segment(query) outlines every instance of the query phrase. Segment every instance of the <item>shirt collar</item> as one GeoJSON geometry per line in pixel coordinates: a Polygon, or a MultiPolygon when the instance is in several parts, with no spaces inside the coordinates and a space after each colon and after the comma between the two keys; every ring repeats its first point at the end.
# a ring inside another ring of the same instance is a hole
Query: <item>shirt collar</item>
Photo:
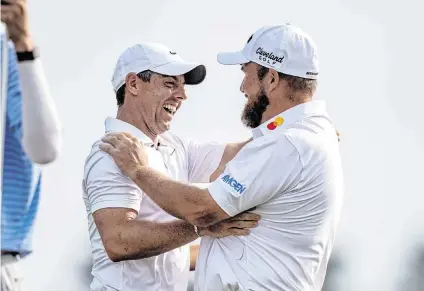
{"type": "Polygon", "coordinates": [[[254,139],[271,133],[280,131],[289,127],[296,122],[308,117],[315,116],[324,116],[328,118],[326,110],[326,106],[324,101],[318,100],[314,100],[297,105],[275,116],[252,130],[253,137],[254,139]]]}
{"type": "Polygon", "coordinates": [[[158,138],[154,141],[141,131],[139,129],[132,125],[124,121],[115,118],[109,117],[105,119],[105,133],[114,132],[124,132],[132,134],[145,144],[154,145],[152,144],[157,145],[158,143],[159,138],[158,138]]]}

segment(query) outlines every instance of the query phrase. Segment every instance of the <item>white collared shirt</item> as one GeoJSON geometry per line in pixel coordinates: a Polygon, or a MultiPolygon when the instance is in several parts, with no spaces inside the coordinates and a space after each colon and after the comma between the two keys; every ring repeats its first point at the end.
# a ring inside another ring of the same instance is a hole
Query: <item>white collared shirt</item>
{"type": "MultiPolygon", "coordinates": [[[[169,222],[177,219],[165,212],[146,195],[140,189],[137,185],[121,172],[109,155],[99,149],[100,141],[96,141],[93,146],[85,164],[83,186],[83,196],[87,211],[89,232],[91,242],[93,262],[92,274],[94,278],[91,287],[91,291],[110,290],[141,291],[147,290],[186,291],[189,273],[189,245],[184,246],[160,255],[144,259],[123,261],[114,263],[108,258],[92,215],[96,210],[111,207],[131,208],[138,212],[137,219],[159,222],[169,222]]],[[[226,145],[213,143],[197,143],[191,140],[184,140],[170,133],[162,134],[155,143],[134,126],[113,118],[107,118],[105,122],[106,132],[128,132],[139,138],[148,147],[149,161],[149,166],[176,180],[187,183],[198,183],[209,182],[210,175],[217,169],[226,145]]]]}
{"type": "Polygon", "coordinates": [[[255,212],[261,215],[259,226],[253,229],[250,235],[244,237],[202,238],[199,257],[197,261],[195,290],[252,290],[319,291],[322,287],[328,261],[332,248],[341,209],[343,193],[343,175],[338,140],[335,129],[326,112],[324,101],[312,101],[294,107],[275,117],[253,130],[253,141],[246,145],[227,166],[223,174],[209,186],[209,192],[217,203],[228,215],[232,216],[256,206],[255,212]]]}

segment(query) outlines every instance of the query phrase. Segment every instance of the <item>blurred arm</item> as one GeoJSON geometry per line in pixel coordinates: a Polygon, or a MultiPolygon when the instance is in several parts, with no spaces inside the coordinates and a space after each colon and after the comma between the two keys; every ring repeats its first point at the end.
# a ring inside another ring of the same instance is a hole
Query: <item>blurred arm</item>
{"type": "Polygon", "coordinates": [[[22,130],[23,134],[22,139],[23,146],[30,159],[36,163],[45,164],[52,162],[56,159],[60,150],[61,142],[61,134],[59,118],[45,78],[41,62],[39,59],[32,61],[26,61],[18,63],[18,68],[21,82],[22,98],[22,130]]]}
{"type": "Polygon", "coordinates": [[[231,143],[226,145],[224,152],[218,167],[212,174],[210,177],[210,182],[214,181],[223,173],[228,162],[232,160],[243,147],[253,139],[251,139],[247,140],[247,141],[239,143],[231,143]]]}
{"type": "Polygon", "coordinates": [[[227,163],[235,157],[242,147],[248,143],[251,139],[245,142],[237,143],[222,144],[214,142],[200,142],[190,139],[185,139],[179,138],[184,146],[185,147],[188,160],[189,183],[208,183],[214,181],[224,170],[227,163]]]}

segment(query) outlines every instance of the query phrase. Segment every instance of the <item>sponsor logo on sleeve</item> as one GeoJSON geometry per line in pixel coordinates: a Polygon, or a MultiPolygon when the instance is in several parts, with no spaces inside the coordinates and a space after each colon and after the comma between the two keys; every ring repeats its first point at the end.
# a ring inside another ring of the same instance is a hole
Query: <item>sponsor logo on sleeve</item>
{"type": "Polygon", "coordinates": [[[220,179],[227,184],[232,188],[238,193],[241,194],[245,191],[246,187],[240,183],[235,179],[229,175],[227,174],[220,179]]]}

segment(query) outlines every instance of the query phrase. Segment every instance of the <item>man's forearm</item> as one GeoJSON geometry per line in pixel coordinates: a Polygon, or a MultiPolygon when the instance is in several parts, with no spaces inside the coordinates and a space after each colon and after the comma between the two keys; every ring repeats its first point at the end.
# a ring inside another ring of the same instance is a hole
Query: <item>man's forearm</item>
{"type": "Polygon", "coordinates": [[[202,226],[207,226],[213,224],[229,217],[216,203],[210,195],[207,189],[201,189],[197,187],[181,183],[170,179],[166,176],[148,167],[141,167],[136,172],[132,180],[158,205],[165,211],[178,218],[183,219],[195,225],[202,226]]]}
{"type": "Polygon", "coordinates": [[[185,245],[198,238],[193,226],[187,222],[183,221],[177,221],[166,223],[159,223],[147,221],[132,220],[119,227],[119,235],[113,235],[111,238],[103,237],[105,247],[111,260],[117,262],[117,261],[141,259],[158,255],[172,250],[185,245]]]}

